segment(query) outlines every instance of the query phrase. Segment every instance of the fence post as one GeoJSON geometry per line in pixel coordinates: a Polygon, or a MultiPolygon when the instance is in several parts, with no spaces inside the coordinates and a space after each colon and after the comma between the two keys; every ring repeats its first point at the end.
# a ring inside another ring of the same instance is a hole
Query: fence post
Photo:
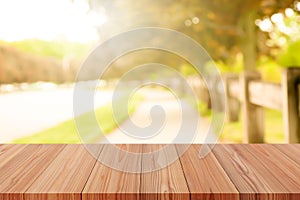
{"type": "Polygon", "coordinates": [[[260,80],[261,78],[260,74],[258,72],[252,71],[245,71],[242,75],[241,80],[241,84],[242,88],[241,92],[242,96],[242,102],[243,124],[243,130],[244,128],[243,135],[244,133],[243,142],[246,143],[263,143],[264,137],[264,109],[260,106],[255,105],[251,103],[249,98],[250,94],[249,87],[249,82],[255,80],[260,80]]]}
{"type": "Polygon", "coordinates": [[[224,80],[225,88],[226,103],[225,108],[228,122],[235,122],[239,120],[240,104],[239,99],[238,99],[230,94],[230,86],[233,81],[238,81],[239,79],[239,78],[238,74],[230,73],[223,75],[224,80]]]}
{"type": "Polygon", "coordinates": [[[300,126],[299,103],[299,91],[298,84],[300,84],[300,68],[288,68],[283,71],[282,78],[282,91],[283,97],[282,95],[283,109],[283,116],[284,126],[285,142],[288,143],[296,143],[300,142],[300,126]]]}

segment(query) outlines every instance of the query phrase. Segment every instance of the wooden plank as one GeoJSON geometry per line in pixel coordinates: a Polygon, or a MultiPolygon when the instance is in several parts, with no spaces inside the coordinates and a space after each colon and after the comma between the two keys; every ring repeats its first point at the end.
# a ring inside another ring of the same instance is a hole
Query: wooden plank
{"type": "Polygon", "coordinates": [[[173,145],[166,145],[170,147],[158,152],[164,145],[125,145],[115,145],[119,149],[114,148],[110,145],[90,145],[96,155],[99,154],[99,159],[105,163],[97,162],[95,158],[87,152],[83,145],[38,145],[0,145],[0,199],[76,199],[204,199],[296,199],[300,199],[300,145],[215,145],[210,154],[203,158],[199,157],[200,148],[210,148],[206,145],[191,145],[179,160],[174,159],[172,164],[164,167],[164,161],[171,161],[177,154],[181,154],[186,145],[176,145],[176,150],[173,145]],[[150,173],[141,173],[153,170],[160,166],[164,168],[150,173]],[[153,155],[144,153],[158,151],[153,155]],[[120,171],[112,168],[118,168],[120,171]]]}
{"type": "Polygon", "coordinates": [[[299,200],[300,196],[300,165],[299,165],[294,161],[272,145],[256,144],[258,145],[247,145],[242,148],[246,149],[251,153],[258,159],[259,159],[261,163],[271,171],[272,174],[278,178],[278,182],[280,182],[287,187],[288,187],[288,192],[296,194],[299,200]]]}
{"type": "Polygon", "coordinates": [[[158,145],[153,144],[149,145],[143,145],[142,171],[141,184],[141,199],[184,199],[189,200],[190,198],[189,191],[182,168],[178,157],[176,149],[174,145],[158,145]]]}
{"type": "MultiPolygon", "coordinates": [[[[270,159],[266,160],[262,153],[256,154],[259,151],[253,151],[260,145],[214,145],[213,152],[237,188],[240,193],[241,200],[242,199],[296,199],[300,197],[296,194],[300,192],[299,186],[291,182],[282,171],[273,164],[270,159]]],[[[285,156],[280,155],[277,157],[273,154],[272,159],[280,159],[285,156]]],[[[268,145],[265,145],[261,148],[268,148],[268,145]]]]}
{"type": "MultiPolygon", "coordinates": [[[[1,172],[0,179],[0,199],[23,199],[23,194],[40,174],[45,170],[48,165],[59,153],[64,147],[64,145],[55,146],[51,145],[22,145],[26,148],[21,148],[23,150],[15,154],[12,152],[6,152],[14,155],[9,161],[2,165],[1,164],[0,171],[1,172]]],[[[19,145],[16,146],[20,148],[19,145]]]]}
{"type": "Polygon", "coordinates": [[[300,69],[298,68],[288,68],[283,71],[282,78],[282,95],[283,109],[284,129],[285,139],[286,143],[299,143],[300,141],[300,117],[299,104],[300,106],[299,100],[298,85],[300,82],[300,69]]]}
{"type": "Polygon", "coordinates": [[[90,199],[94,200],[103,199],[140,199],[140,184],[141,174],[140,176],[141,168],[141,161],[142,145],[127,145],[118,145],[108,144],[103,146],[104,147],[99,157],[99,161],[97,162],[85,187],[82,193],[82,199],[90,199]],[[137,173],[131,173],[126,171],[134,171],[137,173]],[[122,151],[118,150],[121,149],[122,151]]]}
{"type": "Polygon", "coordinates": [[[238,84],[239,86],[239,76],[236,74],[228,73],[230,74],[225,74],[223,77],[225,85],[225,92],[226,100],[225,105],[227,120],[229,122],[233,122],[238,121],[239,117],[240,109],[239,95],[240,93],[238,90],[236,95],[235,93],[234,93],[230,90],[235,87],[234,86],[238,84]]]}
{"type": "Polygon", "coordinates": [[[0,167],[2,166],[11,160],[12,158],[26,147],[26,145],[21,145],[5,144],[1,144],[0,147],[0,167]]]}
{"type": "MultiPolygon", "coordinates": [[[[87,150],[84,145],[67,145],[63,150],[53,161],[48,167],[34,182],[24,194],[25,199],[81,199],[81,193],[96,162],[96,158],[93,157],[87,150]]],[[[99,154],[102,148],[102,145],[89,145],[95,152],[99,154]]]]}
{"type": "Polygon", "coordinates": [[[295,144],[291,145],[285,144],[275,144],[277,145],[272,145],[277,148],[282,152],[285,154],[295,162],[300,165],[300,156],[299,158],[300,152],[300,144],[295,144]]]}
{"type": "Polygon", "coordinates": [[[252,81],[250,82],[249,83],[249,99],[252,104],[256,104],[256,105],[278,110],[282,111],[282,98],[278,98],[282,96],[282,89],[280,84],[270,83],[259,81],[252,81]]]}
{"type": "Polygon", "coordinates": [[[242,104],[243,126],[243,142],[246,143],[263,143],[264,137],[264,110],[262,107],[255,105],[250,102],[249,82],[252,81],[261,79],[261,77],[259,73],[255,71],[245,71],[242,76],[241,80],[242,88],[242,104]]]}
{"type": "MultiPolygon", "coordinates": [[[[210,148],[205,145],[191,145],[183,155],[180,159],[188,185],[191,195],[191,199],[239,199],[239,195],[237,190],[213,154],[209,153],[206,157],[202,158],[199,157],[200,148],[210,148]]],[[[179,155],[185,147],[182,145],[176,145],[179,155]]]]}

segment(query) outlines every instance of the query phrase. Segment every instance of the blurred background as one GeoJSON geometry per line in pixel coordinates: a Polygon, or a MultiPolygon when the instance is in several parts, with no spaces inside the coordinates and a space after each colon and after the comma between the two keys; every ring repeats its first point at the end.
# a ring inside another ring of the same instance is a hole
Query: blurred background
{"type": "MultiPolygon", "coordinates": [[[[73,86],[82,62],[97,45],[119,33],[141,27],[159,27],[173,29],[188,35],[205,48],[224,77],[230,73],[239,76],[247,70],[255,70],[261,75],[261,81],[281,85],[283,80],[282,71],[286,68],[300,66],[300,2],[296,0],[187,0],[163,0],[159,1],[141,0],[137,1],[125,0],[0,0],[0,143],[81,143],[80,139],[76,132],[76,127],[73,120],[73,86]]],[[[146,63],[154,62],[164,64],[178,70],[185,78],[194,90],[199,100],[195,106],[204,122],[209,124],[211,113],[210,99],[206,84],[193,67],[187,61],[172,53],[156,50],[142,50],[125,55],[114,61],[98,83],[99,87],[95,94],[95,113],[102,125],[103,134],[109,135],[113,138],[122,138],[115,129],[117,125],[112,116],[112,111],[110,103],[113,89],[119,77],[134,67],[146,63]]],[[[170,106],[175,101],[173,95],[167,95],[165,88],[155,86],[148,87],[133,97],[129,103],[129,112],[134,120],[143,118],[142,113],[154,104],[169,105],[165,108],[174,116],[178,115],[178,108],[170,106]]],[[[274,143],[286,142],[284,113],[279,105],[279,109],[262,108],[264,112],[263,142],[274,143]]],[[[222,143],[231,143],[252,142],[245,139],[246,129],[242,119],[243,109],[236,109],[237,119],[227,120],[218,141],[222,143]]],[[[100,141],[103,135],[95,132],[95,128],[86,119],[86,134],[92,143],[100,141]]],[[[89,86],[94,80],[92,72],[86,75],[84,87],[90,93],[89,86]]],[[[170,78],[166,83],[179,88],[181,84],[170,78]]],[[[177,117],[173,117],[168,122],[176,124],[177,117]]],[[[208,71],[213,63],[206,63],[205,67],[208,71]]],[[[91,111],[83,109],[81,117],[85,118],[84,114],[91,111]]],[[[126,122],[128,117],[125,113],[121,118],[126,122]]],[[[136,76],[136,81],[141,81],[144,77],[136,76]]],[[[294,132],[300,133],[299,124],[294,132]]],[[[120,105],[127,102],[120,98],[120,105]]],[[[238,107],[242,105],[239,101],[238,107]]]]}

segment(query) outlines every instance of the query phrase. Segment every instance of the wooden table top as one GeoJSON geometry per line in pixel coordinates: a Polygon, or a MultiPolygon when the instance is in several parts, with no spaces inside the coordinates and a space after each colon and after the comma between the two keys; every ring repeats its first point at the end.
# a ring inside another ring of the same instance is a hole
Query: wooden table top
{"type": "MultiPolygon", "coordinates": [[[[104,165],[92,156],[83,145],[0,145],[0,199],[77,199],[300,199],[300,145],[272,145],[268,144],[238,145],[220,144],[215,146],[207,156],[201,159],[199,157],[199,148],[212,148],[212,145],[191,145],[184,154],[170,165],[159,170],[144,173],[156,165],[151,156],[143,156],[145,152],[150,152],[161,149],[162,145],[117,145],[127,152],[124,153],[115,152],[111,145],[93,145],[94,150],[99,159],[108,161],[112,164],[118,162],[124,170],[134,168],[139,173],[133,173],[118,171],[104,165]],[[129,151],[141,156],[132,160],[128,159],[129,151]]],[[[174,155],[181,151],[182,145],[169,145],[168,152],[164,150],[159,151],[159,159],[169,159],[174,155]]]]}

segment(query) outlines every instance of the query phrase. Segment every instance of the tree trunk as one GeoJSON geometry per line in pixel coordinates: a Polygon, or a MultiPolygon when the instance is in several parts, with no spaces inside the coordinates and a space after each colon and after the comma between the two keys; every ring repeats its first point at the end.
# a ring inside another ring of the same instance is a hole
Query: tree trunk
{"type": "Polygon", "coordinates": [[[257,64],[257,39],[257,35],[255,21],[256,12],[252,11],[248,13],[243,17],[241,25],[244,31],[244,32],[241,43],[241,48],[243,55],[244,70],[252,70],[256,68],[257,64]]]}

